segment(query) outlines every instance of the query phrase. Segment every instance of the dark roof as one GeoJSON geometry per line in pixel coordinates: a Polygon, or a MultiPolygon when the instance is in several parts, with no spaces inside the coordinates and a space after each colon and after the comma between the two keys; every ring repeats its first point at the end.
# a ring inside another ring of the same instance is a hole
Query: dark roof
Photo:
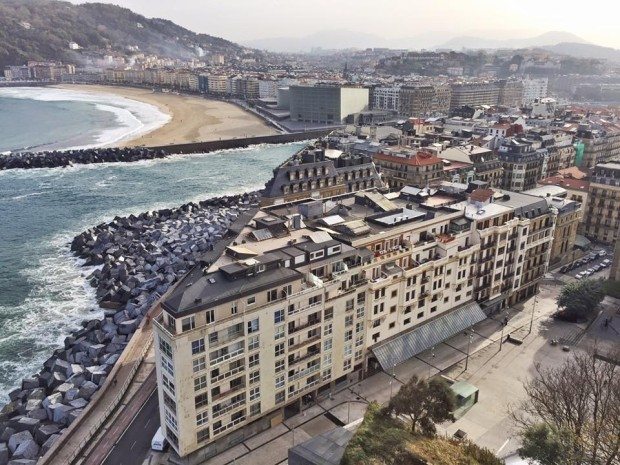
{"type": "Polygon", "coordinates": [[[353,435],[352,431],[342,428],[337,428],[314,437],[289,449],[289,463],[293,464],[332,465],[339,465],[347,445],[353,435]]]}

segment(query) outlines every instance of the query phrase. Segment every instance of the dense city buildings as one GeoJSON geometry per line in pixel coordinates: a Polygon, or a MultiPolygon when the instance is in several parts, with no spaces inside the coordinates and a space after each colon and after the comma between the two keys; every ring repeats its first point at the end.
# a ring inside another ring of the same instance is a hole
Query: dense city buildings
{"type": "Polygon", "coordinates": [[[587,204],[584,221],[584,234],[589,238],[607,244],[613,244],[620,239],[620,162],[609,162],[596,165],[590,178],[587,204]]]}
{"type": "Polygon", "coordinates": [[[536,186],[536,182],[543,177],[545,177],[548,154],[546,149],[536,148],[536,145],[530,140],[519,138],[512,138],[504,142],[499,148],[498,153],[498,157],[502,164],[503,168],[503,174],[502,187],[514,191],[521,191],[530,189],[536,186]]]}
{"type": "Polygon", "coordinates": [[[369,104],[369,90],[365,88],[333,86],[290,86],[290,112],[291,120],[297,122],[329,124],[343,124],[349,115],[353,115],[367,109],[369,104]]]}
{"type": "Polygon", "coordinates": [[[499,86],[498,103],[501,106],[512,108],[517,108],[521,106],[523,101],[523,93],[524,91],[522,82],[518,80],[503,79],[498,82],[499,86]]]}
{"type": "Polygon", "coordinates": [[[372,108],[378,110],[384,110],[399,111],[400,107],[400,94],[401,90],[400,87],[383,87],[379,86],[372,89],[372,108]]]}
{"type": "Polygon", "coordinates": [[[579,126],[576,136],[584,145],[584,156],[581,165],[585,169],[591,169],[597,164],[606,162],[620,157],[620,126],[616,124],[594,125],[587,123],[579,126]]]}
{"type": "Polygon", "coordinates": [[[535,293],[548,264],[556,215],[544,199],[529,195],[443,182],[435,190],[407,188],[389,198],[373,189],[322,199],[307,198],[252,210],[222,255],[193,269],[162,302],[156,322],[156,357],[161,419],[167,437],[182,463],[197,463],[260,431],[283,421],[285,408],[298,406],[305,396],[313,397],[364,376],[366,372],[381,368],[386,370],[449,336],[437,328],[449,326],[456,334],[507,305],[511,305],[535,293]],[[423,331],[431,337],[420,341],[418,331],[423,331]]]}
{"type": "Polygon", "coordinates": [[[503,171],[502,164],[498,159],[494,151],[488,148],[469,144],[450,147],[442,151],[439,156],[443,160],[448,160],[451,164],[458,163],[467,165],[472,174],[472,178],[462,179],[458,181],[468,183],[474,180],[484,181],[490,187],[500,188],[502,184],[503,171]]]}
{"type": "Polygon", "coordinates": [[[526,105],[531,105],[535,100],[539,100],[548,96],[548,78],[543,77],[541,78],[527,78],[522,80],[523,92],[522,102],[526,105]]]}

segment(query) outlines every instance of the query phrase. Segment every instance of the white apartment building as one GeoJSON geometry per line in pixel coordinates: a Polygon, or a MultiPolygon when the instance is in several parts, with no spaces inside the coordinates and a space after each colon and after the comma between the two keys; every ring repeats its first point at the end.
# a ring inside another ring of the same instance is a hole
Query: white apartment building
{"type": "Polygon", "coordinates": [[[400,103],[400,87],[375,87],[372,94],[373,102],[372,100],[373,109],[378,110],[391,110],[398,111],[400,103]]]}
{"type": "Polygon", "coordinates": [[[258,80],[259,92],[259,99],[276,99],[277,97],[278,82],[274,80],[258,80]]]}
{"type": "Polygon", "coordinates": [[[522,81],[523,85],[523,104],[528,105],[532,104],[535,100],[540,99],[547,97],[548,77],[544,77],[542,78],[527,78],[522,81]]]}
{"type": "Polygon", "coordinates": [[[217,94],[226,94],[230,93],[229,80],[227,76],[223,75],[215,75],[209,74],[207,77],[207,85],[208,93],[217,94]]]}
{"type": "Polygon", "coordinates": [[[254,218],[242,229],[223,255],[190,271],[161,304],[161,313],[155,318],[157,375],[161,422],[179,463],[196,464],[285,419],[286,409],[300,404],[302,398],[325,395],[335,388],[362,378],[368,370],[386,370],[486,318],[479,301],[488,312],[533,293],[549,258],[541,248],[553,239],[551,214],[544,199],[521,194],[480,190],[452,195],[440,190],[432,196],[416,194],[422,190],[408,189],[392,200],[374,191],[365,191],[325,200],[305,200],[246,212],[254,218]],[[535,228],[533,223],[542,220],[543,228],[535,228]]]}

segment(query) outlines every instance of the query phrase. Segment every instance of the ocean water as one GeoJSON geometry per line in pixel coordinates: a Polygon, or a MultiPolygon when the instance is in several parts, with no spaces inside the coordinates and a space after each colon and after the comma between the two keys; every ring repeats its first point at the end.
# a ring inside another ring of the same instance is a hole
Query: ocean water
{"type": "Polygon", "coordinates": [[[69,168],[0,171],[0,395],[4,396],[17,385],[21,378],[37,371],[41,364],[62,341],[66,335],[84,319],[99,315],[94,298],[94,292],[84,281],[89,270],[80,267],[69,251],[69,243],[78,232],[117,216],[179,205],[188,201],[261,188],[270,177],[274,168],[304,145],[300,142],[277,146],[264,146],[202,154],[176,156],[166,159],[128,163],[83,165],[69,168]]]}
{"type": "Polygon", "coordinates": [[[161,126],[171,118],[153,105],[105,93],[97,94],[72,90],[38,87],[0,88],[0,152],[30,150],[34,151],[71,148],[80,148],[101,146],[132,138],[161,126]]]}

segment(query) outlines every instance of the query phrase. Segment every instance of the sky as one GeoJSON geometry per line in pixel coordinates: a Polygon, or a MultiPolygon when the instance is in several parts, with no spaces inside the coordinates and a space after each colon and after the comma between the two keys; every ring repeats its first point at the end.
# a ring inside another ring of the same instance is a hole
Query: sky
{"type": "MultiPolygon", "coordinates": [[[[616,0],[521,0],[513,1],[491,0],[176,0],[98,0],[127,7],[147,17],[163,17],[194,31],[206,33],[242,43],[248,43],[255,39],[279,37],[301,37],[325,30],[344,29],[350,31],[367,32],[390,39],[433,33],[445,36],[441,43],[455,36],[466,35],[488,38],[517,38],[528,37],[551,31],[564,31],[573,33],[592,43],[620,49],[620,28],[618,24],[620,5],[616,0]]],[[[84,0],[70,0],[82,4],[84,0]]]]}

